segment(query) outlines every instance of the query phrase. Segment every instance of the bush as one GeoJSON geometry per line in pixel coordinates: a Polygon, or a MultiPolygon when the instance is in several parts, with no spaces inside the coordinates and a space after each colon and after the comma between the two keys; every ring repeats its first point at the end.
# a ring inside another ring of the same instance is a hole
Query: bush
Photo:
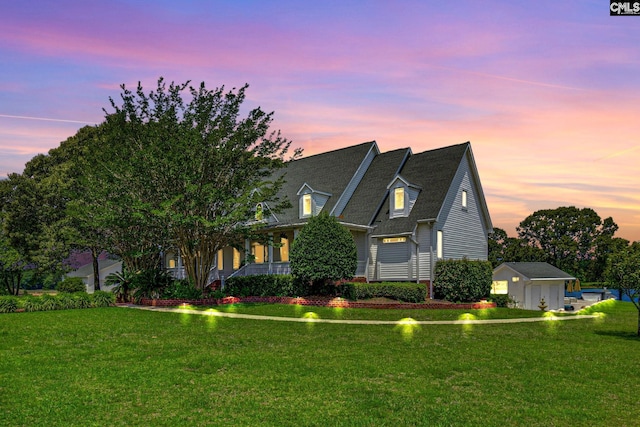
{"type": "Polygon", "coordinates": [[[134,299],[137,303],[143,298],[159,298],[166,288],[172,284],[174,280],[172,276],[166,271],[159,269],[150,269],[146,270],[143,270],[135,274],[131,286],[135,290],[133,294],[134,299]]]}
{"type": "Polygon", "coordinates": [[[92,301],[90,296],[86,293],[75,293],[73,296],[75,300],[76,304],[76,308],[88,308],[92,307],[92,301]]]}
{"type": "Polygon", "coordinates": [[[80,277],[68,277],[58,284],[56,289],[60,292],[69,293],[86,292],[86,286],[80,277]]]}
{"type": "Polygon", "coordinates": [[[11,313],[16,311],[18,307],[18,301],[16,297],[10,296],[0,296],[0,313],[11,313]]]}
{"type": "Polygon", "coordinates": [[[60,301],[56,295],[47,294],[43,294],[40,298],[41,307],[40,310],[43,311],[49,311],[61,309],[63,308],[60,301]]]}
{"type": "Polygon", "coordinates": [[[160,297],[160,298],[165,299],[198,299],[202,298],[203,294],[201,290],[196,288],[192,283],[185,279],[181,280],[175,280],[167,286],[164,289],[160,297]]]}
{"type": "Polygon", "coordinates": [[[77,308],[76,300],[73,295],[74,294],[66,293],[61,293],[56,296],[58,300],[60,310],[61,309],[72,309],[77,308]]]}
{"type": "Polygon", "coordinates": [[[344,279],[351,279],[357,270],[357,249],[353,237],[350,232],[333,217],[322,211],[318,216],[310,218],[308,222],[302,229],[292,244],[290,254],[290,265],[292,275],[307,283],[311,281],[321,286],[329,282],[344,279]]]}
{"type": "Polygon", "coordinates": [[[490,301],[495,302],[497,307],[502,307],[507,308],[508,306],[514,302],[508,294],[491,294],[490,297],[490,301]]]}
{"type": "Polygon", "coordinates": [[[294,280],[293,276],[289,275],[255,275],[249,276],[232,277],[226,280],[224,291],[225,295],[231,295],[240,297],[251,296],[302,296],[303,294],[297,292],[304,292],[303,287],[299,284],[302,282],[294,280]]]}
{"type": "Polygon", "coordinates": [[[115,302],[115,296],[113,293],[104,291],[96,291],[91,297],[93,307],[105,307],[112,306],[115,302]]]}
{"type": "Polygon", "coordinates": [[[39,297],[27,296],[22,299],[22,308],[27,312],[43,311],[42,299],[39,297]]]}
{"type": "Polygon", "coordinates": [[[420,303],[426,301],[427,291],[427,286],[424,284],[405,282],[384,282],[380,283],[347,283],[338,286],[342,296],[348,299],[357,300],[373,298],[388,298],[400,301],[414,303],[420,303]]]}
{"type": "Polygon", "coordinates": [[[492,283],[492,270],[490,262],[486,261],[472,261],[465,259],[460,260],[441,260],[436,263],[435,272],[434,288],[435,298],[455,302],[474,302],[489,297],[492,283]]]}

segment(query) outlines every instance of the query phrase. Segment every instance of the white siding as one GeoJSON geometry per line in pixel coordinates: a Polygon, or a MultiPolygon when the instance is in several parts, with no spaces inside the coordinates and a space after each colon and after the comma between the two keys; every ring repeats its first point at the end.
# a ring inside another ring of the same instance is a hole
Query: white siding
{"type": "Polygon", "coordinates": [[[439,216],[439,221],[445,237],[445,241],[443,257],[447,259],[460,259],[465,257],[474,260],[487,260],[487,232],[482,216],[476,183],[472,182],[469,161],[465,155],[458,169],[448,193],[439,216]],[[467,208],[462,207],[462,190],[467,190],[467,208]]]}

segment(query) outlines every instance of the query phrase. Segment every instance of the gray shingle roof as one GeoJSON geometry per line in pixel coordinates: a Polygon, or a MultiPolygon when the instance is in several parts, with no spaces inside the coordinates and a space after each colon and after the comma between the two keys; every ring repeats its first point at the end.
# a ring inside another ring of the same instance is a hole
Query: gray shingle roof
{"type": "Polygon", "coordinates": [[[286,167],[274,174],[274,179],[285,173],[285,182],[277,196],[281,199],[287,198],[292,205],[292,207],[276,215],[279,221],[279,225],[298,223],[306,221],[299,218],[299,210],[297,193],[304,183],[308,184],[313,190],[331,194],[324,207],[324,211],[331,212],[337,201],[371,148],[375,145],[375,141],[365,143],[307,157],[289,162],[286,167]]]}
{"type": "MultiPolygon", "coordinates": [[[[389,219],[389,209],[388,196],[384,202],[382,208],[376,217],[374,235],[384,235],[408,233],[413,231],[418,220],[427,220],[437,218],[457,170],[470,145],[467,141],[466,143],[455,145],[412,155],[401,170],[400,175],[412,184],[422,187],[414,206],[408,217],[389,219]]],[[[387,185],[392,181],[388,180],[387,185]]]]}
{"type": "Polygon", "coordinates": [[[507,262],[503,264],[508,267],[527,278],[534,280],[553,279],[560,279],[573,280],[576,278],[569,274],[545,262],[507,262]]]}
{"type": "Polygon", "coordinates": [[[384,199],[387,191],[387,186],[398,172],[406,156],[410,155],[410,149],[404,148],[380,154],[374,159],[356,190],[344,210],[341,219],[345,222],[355,224],[370,225],[373,220],[378,208],[384,199]]]}

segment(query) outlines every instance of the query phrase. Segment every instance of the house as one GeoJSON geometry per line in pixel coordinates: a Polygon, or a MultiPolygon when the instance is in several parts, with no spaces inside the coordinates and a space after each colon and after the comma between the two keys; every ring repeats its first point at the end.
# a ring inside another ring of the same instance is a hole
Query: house
{"type": "Polygon", "coordinates": [[[548,310],[564,309],[564,303],[565,287],[568,281],[577,280],[569,274],[545,262],[506,262],[493,269],[493,286],[492,293],[507,294],[515,301],[517,306],[529,310],[539,310],[540,301],[544,298],[548,310]]]}
{"type": "MultiPolygon", "coordinates": [[[[112,289],[104,285],[106,277],[113,273],[117,273],[122,271],[122,263],[120,260],[108,259],[98,259],[99,271],[99,275],[101,287],[101,290],[109,291],[112,289]]],[[[66,275],[68,277],[80,277],[86,285],[87,291],[89,293],[94,293],[94,276],[93,265],[92,263],[88,263],[71,272],[66,275]]]]}
{"type": "MultiPolygon", "coordinates": [[[[351,231],[357,247],[358,257],[357,277],[369,281],[401,281],[432,282],[435,263],[438,259],[487,259],[487,236],[492,226],[470,143],[465,143],[414,154],[409,147],[381,153],[376,142],[372,141],[291,161],[272,178],[277,178],[285,174],[285,182],[278,195],[280,199],[286,198],[292,203],[290,208],[278,213],[271,212],[267,202],[256,205],[256,220],[264,223],[264,231],[273,238],[275,245],[265,245],[256,241],[247,241],[243,251],[228,247],[218,252],[217,263],[210,277],[216,279],[239,275],[289,273],[289,247],[311,216],[325,210],[351,231]],[[251,263],[242,263],[247,257],[251,263]]],[[[166,256],[166,267],[180,277],[182,268],[179,254],[168,252],[166,256]]]]}

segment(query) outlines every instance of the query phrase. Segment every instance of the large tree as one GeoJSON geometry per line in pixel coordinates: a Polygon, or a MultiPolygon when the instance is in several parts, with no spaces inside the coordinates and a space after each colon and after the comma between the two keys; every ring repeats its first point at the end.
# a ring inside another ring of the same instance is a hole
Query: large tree
{"type": "Polygon", "coordinates": [[[609,259],[605,273],[606,280],[610,287],[619,291],[621,300],[624,295],[630,298],[638,311],[638,318],[637,335],[640,336],[640,242],[634,242],[633,244],[622,250],[612,255],[609,259]]]}
{"type": "Polygon", "coordinates": [[[121,99],[117,102],[113,99],[105,121],[100,130],[100,144],[94,144],[90,157],[93,162],[87,170],[88,187],[94,201],[94,211],[105,229],[118,234],[120,241],[127,242],[126,237],[133,237],[145,245],[138,253],[128,253],[129,248],[123,247],[120,251],[128,268],[133,272],[146,265],[135,264],[138,259],[153,259],[154,253],[171,245],[179,248],[189,278],[200,288],[205,287],[218,250],[230,245],[237,245],[258,226],[250,221],[257,202],[271,202],[270,206],[276,211],[286,202],[275,199],[283,180],[271,181],[267,178],[276,170],[284,166],[290,142],[282,137],[279,131],[270,131],[274,113],[265,113],[259,107],[249,110],[245,117],[240,117],[248,86],[227,91],[222,87],[210,91],[203,83],[195,87],[188,83],[168,85],[160,78],[155,89],[147,94],[139,83],[134,92],[122,85],[121,99]],[[98,200],[102,210],[98,212],[98,200]]]}
{"type": "Polygon", "coordinates": [[[617,226],[610,217],[602,221],[600,217],[593,209],[587,208],[580,209],[572,206],[537,211],[523,220],[517,229],[520,238],[525,240],[528,244],[541,249],[546,253],[546,260],[557,267],[584,279],[591,263],[595,260],[598,241],[607,236],[612,238],[617,226]]]}
{"type": "Polygon", "coordinates": [[[505,230],[496,227],[489,236],[488,241],[488,259],[494,268],[504,262],[525,262],[544,261],[546,258],[544,251],[538,247],[533,246],[529,244],[525,240],[508,236],[505,230]]]}

